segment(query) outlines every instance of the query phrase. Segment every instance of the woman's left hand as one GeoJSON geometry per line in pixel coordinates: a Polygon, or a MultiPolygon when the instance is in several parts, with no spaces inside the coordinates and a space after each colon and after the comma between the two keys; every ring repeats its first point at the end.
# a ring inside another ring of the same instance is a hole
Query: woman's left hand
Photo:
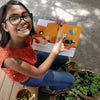
{"type": "Polygon", "coordinates": [[[58,19],[58,16],[55,20],[57,26],[60,27],[64,24],[65,24],[65,21],[58,19]]]}

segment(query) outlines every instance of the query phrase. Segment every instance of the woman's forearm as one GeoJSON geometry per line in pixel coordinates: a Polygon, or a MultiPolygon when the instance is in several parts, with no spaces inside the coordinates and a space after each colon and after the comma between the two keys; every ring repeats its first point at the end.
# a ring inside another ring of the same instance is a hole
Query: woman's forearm
{"type": "Polygon", "coordinates": [[[46,60],[40,65],[38,69],[41,74],[40,76],[43,76],[50,67],[52,64],[55,58],[60,52],[64,51],[64,43],[63,45],[62,40],[60,40],[57,44],[56,42],[50,54],[46,60]]]}

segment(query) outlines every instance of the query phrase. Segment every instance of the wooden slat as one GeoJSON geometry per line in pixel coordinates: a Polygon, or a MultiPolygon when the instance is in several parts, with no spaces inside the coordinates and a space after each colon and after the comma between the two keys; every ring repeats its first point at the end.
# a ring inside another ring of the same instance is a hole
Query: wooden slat
{"type": "Polygon", "coordinates": [[[38,100],[38,89],[40,88],[36,87],[29,87],[25,86],[25,88],[29,88],[33,93],[34,95],[35,93],[35,97],[34,100],[38,100]]]}
{"type": "Polygon", "coordinates": [[[13,82],[6,76],[3,83],[0,93],[0,100],[9,100],[9,96],[10,97],[13,85],[13,82]]]}
{"type": "Polygon", "coordinates": [[[10,98],[9,100],[15,100],[17,93],[22,87],[23,89],[23,85],[22,85],[18,83],[14,83],[13,87],[10,98]]]}
{"type": "Polygon", "coordinates": [[[5,74],[1,69],[0,67],[0,89],[1,91],[1,87],[2,87],[5,76],[5,74]]]}
{"type": "Polygon", "coordinates": [[[32,91],[35,95],[35,99],[33,100],[38,100],[38,87],[29,87],[21,85],[22,84],[12,82],[5,74],[0,68],[0,100],[15,100],[17,92],[22,88],[28,88],[32,90],[32,91]]]}

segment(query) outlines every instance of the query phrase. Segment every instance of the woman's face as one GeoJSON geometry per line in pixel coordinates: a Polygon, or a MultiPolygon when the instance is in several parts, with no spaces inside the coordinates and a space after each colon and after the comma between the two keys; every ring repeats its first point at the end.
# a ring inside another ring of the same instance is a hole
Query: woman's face
{"type": "Polygon", "coordinates": [[[8,19],[10,16],[11,22],[8,20],[6,21],[5,25],[5,29],[8,33],[9,31],[9,35],[10,34],[12,38],[19,37],[25,37],[30,34],[32,27],[32,21],[26,22],[25,20],[28,20],[28,16],[27,18],[28,12],[27,13],[26,9],[19,5],[12,5],[9,9],[7,13],[6,19],[8,19]],[[24,16],[24,18],[25,19],[21,18],[21,22],[16,25],[15,22],[16,24],[16,19],[20,20],[20,17],[18,16],[24,16]]]}

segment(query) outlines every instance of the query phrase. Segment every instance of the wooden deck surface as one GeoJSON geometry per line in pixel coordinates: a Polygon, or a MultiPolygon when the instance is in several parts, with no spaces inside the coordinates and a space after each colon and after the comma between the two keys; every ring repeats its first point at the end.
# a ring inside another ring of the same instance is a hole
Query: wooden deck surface
{"type": "MultiPolygon", "coordinates": [[[[18,83],[13,82],[6,76],[4,72],[0,69],[0,100],[15,100],[16,95],[19,89],[23,88],[27,88],[25,87],[27,86],[24,86],[18,83]]],[[[34,94],[35,92],[35,99],[33,100],[38,100],[38,87],[27,87],[28,88],[32,90],[33,92],[34,94]]]]}

